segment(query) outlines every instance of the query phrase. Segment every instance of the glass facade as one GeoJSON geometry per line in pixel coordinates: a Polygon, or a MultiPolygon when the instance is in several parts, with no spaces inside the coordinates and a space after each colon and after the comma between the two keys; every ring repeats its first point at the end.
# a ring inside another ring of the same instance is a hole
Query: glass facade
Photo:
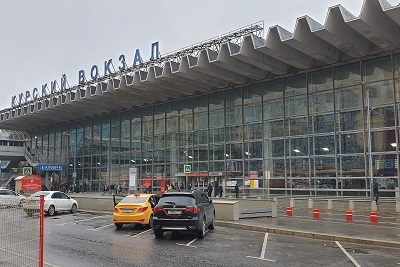
{"type": "Polygon", "coordinates": [[[344,65],[229,89],[207,95],[198,96],[76,122],[29,133],[38,138],[32,139],[32,147],[37,146],[49,162],[63,163],[67,166],[66,180],[59,183],[72,183],[72,171],[77,171],[77,182],[92,191],[101,191],[104,184],[119,184],[123,189],[127,189],[129,167],[138,167],[140,185],[151,184],[155,192],[171,182],[191,184],[196,187],[205,187],[210,182],[224,183],[227,189],[238,183],[249,195],[262,195],[268,187],[273,194],[340,195],[369,196],[371,177],[369,170],[371,165],[373,178],[380,186],[382,194],[394,195],[394,189],[399,183],[398,159],[400,126],[400,55],[390,55],[344,65]],[[192,165],[192,173],[188,175],[182,174],[185,163],[192,165]]]}

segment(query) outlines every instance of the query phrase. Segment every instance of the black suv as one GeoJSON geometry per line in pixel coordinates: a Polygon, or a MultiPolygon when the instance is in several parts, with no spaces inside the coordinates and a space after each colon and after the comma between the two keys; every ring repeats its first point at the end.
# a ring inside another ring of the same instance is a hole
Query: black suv
{"type": "Polygon", "coordinates": [[[157,238],[162,238],[164,231],[191,231],[197,233],[197,238],[203,238],[205,235],[207,227],[211,230],[214,230],[215,216],[215,210],[212,202],[203,191],[197,190],[193,190],[189,191],[168,191],[163,194],[154,209],[153,225],[154,233],[157,238]]]}

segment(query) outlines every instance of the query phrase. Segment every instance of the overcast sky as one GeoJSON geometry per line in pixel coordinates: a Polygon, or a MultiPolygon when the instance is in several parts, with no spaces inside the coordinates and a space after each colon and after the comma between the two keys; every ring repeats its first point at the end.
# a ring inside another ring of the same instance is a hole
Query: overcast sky
{"type": "MultiPolygon", "coordinates": [[[[281,0],[277,1],[267,0],[204,0],[200,1],[184,0],[155,0],[151,1],[117,0],[71,0],[65,1],[43,0],[0,0],[1,7],[0,24],[0,86],[0,110],[11,107],[11,97],[26,91],[30,91],[54,80],[60,81],[62,74],[66,74],[69,84],[74,85],[78,83],[78,72],[82,69],[89,74],[91,66],[95,64],[99,66],[100,73],[104,73],[104,60],[112,59],[117,68],[119,55],[125,54],[128,65],[132,65],[136,48],[140,50],[143,59],[149,59],[151,43],[159,41],[161,54],[165,54],[234,30],[259,21],[264,21],[265,34],[270,26],[279,25],[293,33],[296,18],[304,15],[308,15],[323,25],[329,7],[340,4],[358,17],[364,0],[281,0]]],[[[399,4],[398,0],[389,0],[392,5],[399,4]]]]}

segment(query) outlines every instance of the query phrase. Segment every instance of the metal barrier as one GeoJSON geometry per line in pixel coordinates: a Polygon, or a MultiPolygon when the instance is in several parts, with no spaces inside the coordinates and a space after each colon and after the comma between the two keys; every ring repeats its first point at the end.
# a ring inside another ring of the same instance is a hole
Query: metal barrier
{"type": "Polygon", "coordinates": [[[35,266],[43,267],[43,242],[44,216],[43,207],[44,203],[43,196],[34,200],[27,200],[23,205],[13,203],[8,199],[0,199],[0,266],[35,266]]]}

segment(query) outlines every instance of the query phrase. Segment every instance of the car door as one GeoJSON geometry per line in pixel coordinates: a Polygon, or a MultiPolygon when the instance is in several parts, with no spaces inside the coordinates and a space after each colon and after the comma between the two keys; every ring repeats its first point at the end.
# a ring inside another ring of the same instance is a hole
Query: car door
{"type": "Polygon", "coordinates": [[[200,196],[200,202],[203,207],[205,216],[206,216],[206,224],[209,224],[211,221],[212,215],[210,213],[210,204],[208,200],[208,197],[203,193],[201,193],[200,196]]]}
{"type": "Polygon", "coordinates": [[[51,203],[48,204],[52,205],[51,204],[55,206],[56,211],[61,210],[63,210],[61,200],[61,196],[59,192],[54,192],[51,196],[51,203]]]}
{"type": "Polygon", "coordinates": [[[70,210],[70,209],[72,205],[70,198],[65,194],[61,192],[59,192],[60,196],[60,202],[62,206],[62,209],[65,210],[70,210]]]}

